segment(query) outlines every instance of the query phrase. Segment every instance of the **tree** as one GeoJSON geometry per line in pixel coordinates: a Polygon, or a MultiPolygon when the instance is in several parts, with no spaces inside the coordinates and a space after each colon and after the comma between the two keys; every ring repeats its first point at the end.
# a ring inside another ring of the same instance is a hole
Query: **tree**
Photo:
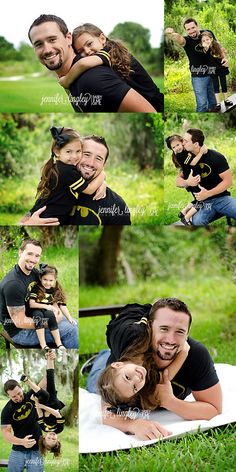
{"type": "Polygon", "coordinates": [[[150,38],[150,32],[148,29],[137,23],[131,22],[123,22],[125,23],[120,23],[116,25],[112,32],[110,33],[109,37],[115,39],[119,39],[125,42],[128,47],[133,54],[138,56],[143,54],[147,54],[151,51],[150,38]]]}
{"type": "Polygon", "coordinates": [[[20,60],[21,60],[21,57],[19,53],[17,52],[12,43],[8,42],[3,36],[0,36],[0,61],[20,60]]]}

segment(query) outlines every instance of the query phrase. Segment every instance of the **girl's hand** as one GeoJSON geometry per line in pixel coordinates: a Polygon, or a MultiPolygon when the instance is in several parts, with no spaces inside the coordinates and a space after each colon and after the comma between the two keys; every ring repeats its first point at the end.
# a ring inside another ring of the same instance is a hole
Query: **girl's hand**
{"type": "Polygon", "coordinates": [[[187,341],[185,341],[182,351],[183,351],[188,354],[189,350],[190,350],[190,346],[187,341]]]}
{"type": "Polygon", "coordinates": [[[66,89],[68,89],[70,84],[67,79],[67,76],[63,76],[59,78],[58,77],[58,81],[61,86],[66,89]]]}
{"type": "Polygon", "coordinates": [[[106,188],[107,186],[105,181],[97,188],[94,198],[93,196],[93,200],[97,200],[102,199],[106,197],[106,188]]]}

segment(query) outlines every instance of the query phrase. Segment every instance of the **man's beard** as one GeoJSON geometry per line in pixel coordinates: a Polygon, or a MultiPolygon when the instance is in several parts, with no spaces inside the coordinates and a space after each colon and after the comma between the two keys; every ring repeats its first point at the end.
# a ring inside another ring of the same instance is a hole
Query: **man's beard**
{"type": "Polygon", "coordinates": [[[166,351],[165,353],[161,353],[158,349],[156,352],[157,357],[158,357],[163,360],[171,361],[175,359],[178,353],[178,348],[174,349],[176,350],[170,351],[166,351]]]}
{"type": "Polygon", "coordinates": [[[81,168],[78,164],[77,168],[79,172],[80,172],[82,177],[87,181],[88,181],[94,178],[96,173],[96,170],[94,170],[90,173],[86,173],[88,172],[84,170],[82,166],[81,168]]]}
{"type": "Polygon", "coordinates": [[[63,64],[61,57],[58,63],[59,64],[56,64],[52,66],[50,66],[46,64],[43,65],[47,66],[45,67],[52,71],[55,70],[57,70],[61,68],[62,66],[62,62],[63,64]]]}

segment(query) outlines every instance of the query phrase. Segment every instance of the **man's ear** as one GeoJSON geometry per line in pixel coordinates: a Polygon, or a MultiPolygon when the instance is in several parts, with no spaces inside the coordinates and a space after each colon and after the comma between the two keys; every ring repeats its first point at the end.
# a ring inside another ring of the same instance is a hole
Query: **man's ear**
{"type": "Polygon", "coordinates": [[[111,367],[116,369],[122,366],[123,366],[124,363],[122,361],[119,361],[111,363],[111,367]]]}
{"type": "Polygon", "coordinates": [[[68,41],[68,45],[71,46],[72,44],[72,33],[68,32],[66,35],[66,37],[68,41]]]}

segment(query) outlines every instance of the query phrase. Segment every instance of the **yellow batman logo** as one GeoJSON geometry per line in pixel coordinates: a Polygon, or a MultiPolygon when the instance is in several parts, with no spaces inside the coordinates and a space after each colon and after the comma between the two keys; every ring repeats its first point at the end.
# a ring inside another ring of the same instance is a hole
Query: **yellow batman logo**
{"type": "Polygon", "coordinates": [[[13,415],[13,419],[16,421],[21,421],[26,419],[30,414],[33,408],[33,406],[30,402],[26,402],[25,404],[21,406],[15,411],[13,415]]]}
{"type": "Polygon", "coordinates": [[[206,165],[203,161],[203,163],[199,163],[200,168],[202,169],[201,173],[201,177],[204,178],[206,178],[209,174],[210,176],[212,169],[211,171],[211,167],[207,164],[206,165]]]}

